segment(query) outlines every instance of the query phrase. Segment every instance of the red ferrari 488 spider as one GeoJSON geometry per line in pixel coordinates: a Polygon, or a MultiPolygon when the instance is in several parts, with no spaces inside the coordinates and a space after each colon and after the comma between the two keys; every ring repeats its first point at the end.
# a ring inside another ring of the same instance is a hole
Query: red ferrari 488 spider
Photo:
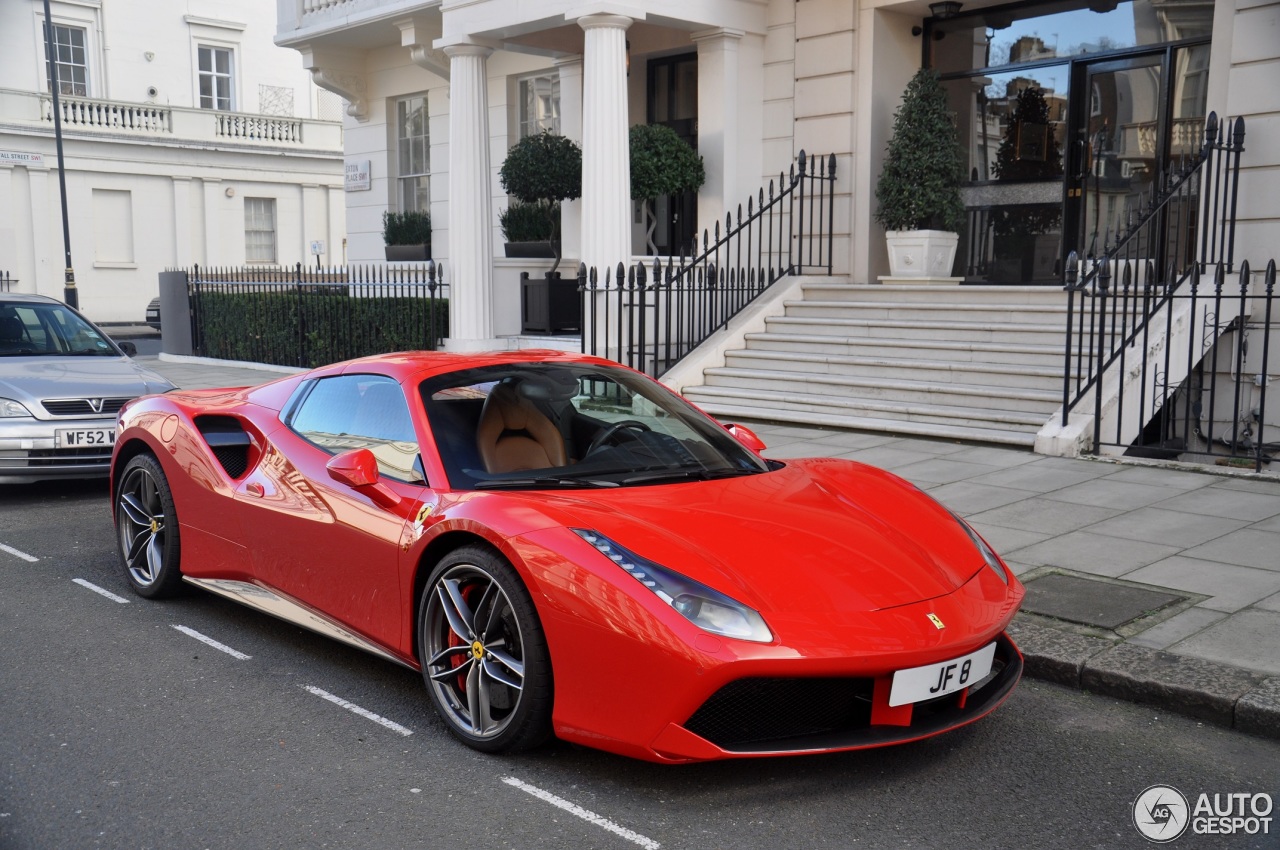
{"type": "Polygon", "coordinates": [[[647,377],[598,358],[544,351],[490,354],[400,353],[336,364],[253,388],[175,392],[132,401],[120,413],[112,470],[113,511],[123,569],[137,594],[156,598],[193,584],[421,671],[433,705],[456,736],[479,751],[510,752],[535,746],[550,736],[660,763],[835,751],[920,739],[976,720],[1005,700],[1021,674],[1022,658],[1006,632],[1024,589],[998,556],[965,522],[912,485],[881,470],[841,459],[765,460],[759,439],[745,428],[721,425],[647,377]]]}

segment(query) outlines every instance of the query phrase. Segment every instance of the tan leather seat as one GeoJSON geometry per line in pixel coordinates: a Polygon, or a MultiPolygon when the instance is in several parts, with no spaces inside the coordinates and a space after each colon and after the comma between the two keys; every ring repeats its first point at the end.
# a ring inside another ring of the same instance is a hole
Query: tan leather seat
{"type": "Polygon", "coordinates": [[[477,430],[477,446],[486,469],[490,473],[496,474],[564,466],[567,462],[563,437],[553,423],[529,401],[521,397],[513,384],[499,383],[490,393],[485,402],[477,430]]]}

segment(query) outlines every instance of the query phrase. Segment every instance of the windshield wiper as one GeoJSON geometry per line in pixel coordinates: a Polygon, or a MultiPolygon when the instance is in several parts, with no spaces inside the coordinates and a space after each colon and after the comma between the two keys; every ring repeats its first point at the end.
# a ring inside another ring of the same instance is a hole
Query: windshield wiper
{"type": "Polygon", "coordinates": [[[473,488],[478,490],[520,488],[610,488],[620,486],[615,482],[599,479],[563,476],[540,476],[519,478],[491,479],[477,482],[473,488]]]}
{"type": "Polygon", "coordinates": [[[695,468],[673,468],[646,472],[622,479],[619,483],[623,485],[691,480],[702,481],[757,474],[761,471],[736,468],[725,468],[709,469],[701,467],[695,468]]]}

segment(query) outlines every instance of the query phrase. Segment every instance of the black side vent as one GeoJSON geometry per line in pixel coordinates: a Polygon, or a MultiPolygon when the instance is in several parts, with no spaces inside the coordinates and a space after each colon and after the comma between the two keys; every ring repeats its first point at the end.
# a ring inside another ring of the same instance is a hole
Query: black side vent
{"type": "Polygon", "coordinates": [[[205,441],[224,470],[230,478],[237,479],[244,475],[249,465],[249,454],[252,442],[249,435],[235,417],[210,415],[196,417],[195,423],[205,441]]]}

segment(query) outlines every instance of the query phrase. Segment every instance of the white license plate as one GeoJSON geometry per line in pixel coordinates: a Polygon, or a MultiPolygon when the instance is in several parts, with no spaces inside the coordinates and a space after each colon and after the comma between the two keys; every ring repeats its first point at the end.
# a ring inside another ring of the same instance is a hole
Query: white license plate
{"type": "Polygon", "coordinates": [[[60,448],[76,448],[109,447],[114,445],[116,434],[115,427],[109,428],[83,429],[61,429],[55,430],[55,447],[60,448]]]}
{"type": "Polygon", "coordinates": [[[889,701],[891,707],[924,701],[958,691],[980,681],[990,673],[996,647],[994,642],[970,654],[943,662],[898,671],[894,674],[889,701]]]}

